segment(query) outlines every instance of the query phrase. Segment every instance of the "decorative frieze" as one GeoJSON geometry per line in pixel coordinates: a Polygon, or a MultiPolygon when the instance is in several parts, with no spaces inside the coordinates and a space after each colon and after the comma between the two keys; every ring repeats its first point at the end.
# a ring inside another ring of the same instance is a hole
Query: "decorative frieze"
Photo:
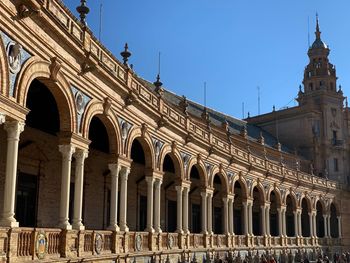
{"type": "Polygon", "coordinates": [[[73,94],[76,108],[77,116],[77,125],[80,132],[81,132],[81,125],[82,117],[84,114],[87,104],[91,101],[91,97],[90,97],[82,92],[77,88],[73,86],[71,86],[71,90],[73,94]]]}
{"type": "Polygon", "coordinates": [[[119,117],[117,117],[121,132],[121,135],[123,142],[125,141],[129,133],[129,132],[133,125],[122,118],[118,116],[119,117]]]}

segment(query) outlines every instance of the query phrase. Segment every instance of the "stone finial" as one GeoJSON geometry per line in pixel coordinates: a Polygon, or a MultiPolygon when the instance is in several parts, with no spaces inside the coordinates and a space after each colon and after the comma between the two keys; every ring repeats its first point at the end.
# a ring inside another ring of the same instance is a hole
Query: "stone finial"
{"type": "Polygon", "coordinates": [[[155,89],[156,93],[161,96],[163,95],[164,89],[162,87],[163,83],[160,80],[160,74],[157,74],[156,81],[153,83],[156,88],[155,89]]]}
{"type": "Polygon", "coordinates": [[[244,125],[243,127],[242,125],[241,131],[241,135],[246,139],[248,135],[248,133],[246,125],[244,125]]]}
{"type": "Polygon", "coordinates": [[[263,133],[261,130],[260,133],[258,141],[261,145],[265,145],[265,140],[263,134],[263,133]]]}
{"type": "Polygon", "coordinates": [[[90,10],[87,5],[86,2],[88,1],[84,0],[81,0],[81,5],[76,8],[77,11],[80,15],[80,20],[81,24],[85,27],[87,26],[86,19],[87,15],[90,11],[90,10]]]}
{"type": "Polygon", "coordinates": [[[122,56],[123,60],[123,64],[126,66],[128,66],[128,62],[129,58],[132,54],[129,50],[128,47],[128,43],[125,43],[124,50],[119,54],[122,56]]]}

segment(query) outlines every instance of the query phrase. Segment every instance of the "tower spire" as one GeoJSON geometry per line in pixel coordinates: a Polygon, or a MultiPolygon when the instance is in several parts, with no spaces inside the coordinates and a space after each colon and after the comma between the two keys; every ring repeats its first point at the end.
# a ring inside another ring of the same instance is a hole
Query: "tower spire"
{"type": "Polygon", "coordinates": [[[316,13],[316,29],[315,36],[316,34],[316,39],[319,40],[321,39],[321,33],[319,27],[319,22],[318,13],[316,13]]]}

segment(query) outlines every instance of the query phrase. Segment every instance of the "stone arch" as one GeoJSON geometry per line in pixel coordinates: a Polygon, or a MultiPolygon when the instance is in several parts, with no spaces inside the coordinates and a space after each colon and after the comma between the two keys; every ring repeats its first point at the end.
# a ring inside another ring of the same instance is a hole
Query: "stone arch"
{"type": "Polygon", "coordinates": [[[260,196],[262,203],[265,203],[266,199],[265,190],[262,184],[258,181],[254,180],[254,182],[252,184],[251,189],[249,189],[249,195],[252,199],[253,197],[253,192],[255,187],[257,188],[260,194],[260,196]]]}
{"type": "Polygon", "coordinates": [[[129,133],[125,146],[125,153],[126,155],[130,160],[131,156],[131,151],[132,145],[135,139],[138,139],[142,146],[143,150],[145,154],[146,168],[149,168],[154,169],[155,167],[155,154],[152,139],[148,132],[146,131],[142,131],[142,127],[133,127],[129,133]]]}
{"type": "Polygon", "coordinates": [[[214,188],[214,179],[217,174],[219,176],[221,181],[224,188],[224,193],[227,194],[229,193],[229,186],[228,177],[225,171],[214,165],[210,172],[209,183],[210,187],[214,188]]]}
{"type": "Polygon", "coordinates": [[[163,166],[164,160],[166,155],[169,155],[171,158],[175,166],[175,169],[178,169],[180,177],[180,180],[183,181],[185,180],[184,175],[184,171],[183,167],[184,167],[182,159],[180,154],[178,150],[177,149],[173,149],[170,145],[167,144],[163,146],[161,151],[159,155],[159,163],[158,168],[162,173],[163,171],[163,166]]]}
{"type": "Polygon", "coordinates": [[[88,140],[89,135],[89,131],[91,120],[96,116],[101,120],[105,127],[107,131],[109,139],[110,150],[112,154],[119,154],[122,152],[121,145],[122,145],[121,140],[120,131],[117,118],[112,114],[105,115],[104,110],[103,103],[99,101],[95,100],[91,100],[88,104],[82,118],[81,125],[82,136],[88,140]]]}
{"type": "Polygon", "coordinates": [[[336,211],[336,215],[339,216],[341,215],[340,210],[341,212],[340,208],[340,204],[335,200],[332,200],[329,204],[326,211],[324,211],[330,213],[331,205],[333,205],[335,207],[336,211]]]}
{"type": "Polygon", "coordinates": [[[307,203],[308,208],[308,212],[310,213],[313,207],[312,204],[312,202],[309,196],[304,194],[300,197],[299,203],[300,204],[298,204],[301,209],[302,207],[302,203],[303,199],[305,199],[307,203]]]}
{"type": "Polygon", "coordinates": [[[284,196],[283,198],[282,196],[282,203],[283,205],[287,205],[287,199],[289,195],[291,199],[295,210],[298,206],[298,200],[297,202],[298,198],[296,196],[295,192],[291,190],[287,190],[284,196]]]}
{"type": "Polygon", "coordinates": [[[189,162],[188,165],[186,173],[188,180],[190,180],[190,173],[193,166],[197,166],[196,167],[198,170],[201,182],[203,183],[203,187],[208,187],[208,177],[205,166],[202,160],[198,160],[198,158],[196,157],[192,157],[189,162]]]}
{"type": "Polygon", "coordinates": [[[320,203],[321,205],[323,214],[325,214],[327,211],[327,206],[325,201],[321,198],[317,197],[315,200],[314,206],[313,209],[316,209],[317,207],[317,203],[320,203]]]}
{"type": "Polygon", "coordinates": [[[6,49],[4,45],[3,41],[1,41],[1,36],[0,39],[0,58],[3,58],[1,59],[0,60],[0,94],[7,95],[9,94],[9,68],[7,58],[6,49]]]}
{"type": "Polygon", "coordinates": [[[241,176],[235,176],[233,180],[232,181],[232,190],[233,194],[235,194],[234,191],[234,186],[237,181],[240,184],[242,191],[243,196],[246,200],[248,197],[249,191],[246,180],[241,176]]]}
{"type": "Polygon", "coordinates": [[[283,204],[282,195],[279,188],[275,186],[270,186],[266,194],[266,200],[270,202],[271,193],[274,192],[276,196],[278,205],[281,206],[283,204]]]}
{"type": "Polygon", "coordinates": [[[25,107],[27,98],[28,91],[33,80],[36,79],[40,80],[48,88],[55,98],[57,104],[60,117],[60,129],[63,131],[76,132],[77,117],[73,95],[72,95],[69,83],[61,71],[57,75],[57,81],[52,80],[50,77],[51,75],[49,67],[50,67],[50,62],[44,61],[38,58],[34,57],[28,60],[23,66],[21,71],[18,76],[15,85],[15,92],[14,96],[16,100],[21,106],[25,107]]]}

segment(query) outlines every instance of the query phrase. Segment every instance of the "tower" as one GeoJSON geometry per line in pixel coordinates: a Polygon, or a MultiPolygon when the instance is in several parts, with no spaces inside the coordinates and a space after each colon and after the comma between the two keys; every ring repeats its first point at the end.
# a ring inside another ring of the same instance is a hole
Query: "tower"
{"type": "Polygon", "coordinates": [[[346,153],[347,127],[344,120],[343,93],[340,86],[337,90],[337,79],[335,66],[329,62],[330,49],[322,40],[318,17],[316,15],[316,26],[315,39],[308,51],[309,63],[305,68],[303,81],[304,91],[300,88],[297,99],[299,106],[304,109],[303,111],[310,113],[309,119],[312,126],[312,141],[310,143],[315,169],[318,175],[338,180],[344,182],[348,170],[347,163],[348,157],[346,153]]]}

